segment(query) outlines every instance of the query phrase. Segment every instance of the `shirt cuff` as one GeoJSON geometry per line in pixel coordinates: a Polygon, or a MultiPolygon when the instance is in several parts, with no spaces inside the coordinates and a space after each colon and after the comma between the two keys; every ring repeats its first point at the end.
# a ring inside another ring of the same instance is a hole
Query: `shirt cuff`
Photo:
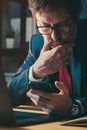
{"type": "Polygon", "coordinates": [[[29,80],[32,81],[39,82],[43,80],[44,79],[35,79],[33,76],[33,67],[31,66],[29,70],[29,80]]]}

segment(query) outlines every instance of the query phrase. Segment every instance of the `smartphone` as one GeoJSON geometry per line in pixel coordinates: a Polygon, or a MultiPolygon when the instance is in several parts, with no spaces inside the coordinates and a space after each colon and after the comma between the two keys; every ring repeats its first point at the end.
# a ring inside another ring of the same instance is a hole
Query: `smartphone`
{"type": "Polygon", "coordinates": [[[29,84],[29,86],[30,88],[38,90],[52,93],[53,92],[51,84],[48,83],[44,81],[38,82],[34,82],[30,81],[29,84]]]}

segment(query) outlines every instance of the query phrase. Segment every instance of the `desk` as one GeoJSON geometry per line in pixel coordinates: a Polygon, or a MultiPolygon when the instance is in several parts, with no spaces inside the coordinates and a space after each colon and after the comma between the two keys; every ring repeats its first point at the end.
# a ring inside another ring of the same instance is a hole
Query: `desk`
{"type": "Polygon", "coordinates": [[[48,123],[36,125],[29,126],[19,127],[12,127],[14,128],[8,127],[0,127],[0,130],[87,130],[87,127],[81,127],[67,126],[60,126],[59,122],[55,122],[51,123],[48,123]]]}
{"type": "MultiPolygon", "coordinates": [[[[56,121],[54,122],[46,123],[34,125],[27,126],[15,127],[0,127],[0,130],[86,130],[87,128],[87,127],[80,127],[70,126],[66,126],[60,125],[60,121],[56,121]]],[[[25,107],[20,107],[17,109],[21,109],[23,111],[24,110],[25,112],[25,107]]],[[[31,109],[36,109],[33,107],[34,108],[31,107],[26,107],[26,111],[28,108],[31,109]]]]}

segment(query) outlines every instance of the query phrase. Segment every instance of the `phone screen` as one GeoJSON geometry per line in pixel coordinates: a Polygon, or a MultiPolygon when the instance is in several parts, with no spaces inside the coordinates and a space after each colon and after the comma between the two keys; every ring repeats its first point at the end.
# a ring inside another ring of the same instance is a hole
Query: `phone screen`
{"type": "Polygon", "coordinates": [[[52,93],[53,92],[51,84],[48,83],[43,81],[39,82],[33,82],[31,81],[30,80],[29,85],[30,88],[38,90],[52,93]]]}

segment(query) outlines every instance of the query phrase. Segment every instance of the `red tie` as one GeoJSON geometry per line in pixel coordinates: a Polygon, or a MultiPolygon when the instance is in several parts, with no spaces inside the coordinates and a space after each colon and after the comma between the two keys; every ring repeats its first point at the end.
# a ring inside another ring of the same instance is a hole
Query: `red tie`
{"type": "Polygon", "coordinates": [[[72,83],[70,75],[66,67],[65,67],[59,70],[59,80],[60,82],[64,82],[67,87],[68,87],[68,88],[71,96],[72,92],[72,83]]]}

